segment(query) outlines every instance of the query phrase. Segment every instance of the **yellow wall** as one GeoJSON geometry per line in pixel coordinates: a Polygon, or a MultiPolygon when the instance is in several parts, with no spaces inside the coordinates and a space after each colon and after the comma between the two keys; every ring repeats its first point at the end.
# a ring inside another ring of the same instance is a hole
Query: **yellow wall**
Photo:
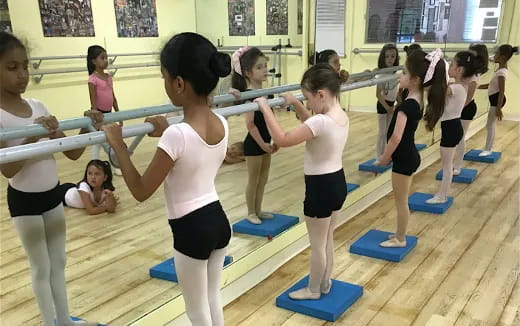
{"type": "MultiPolygon", "coordinates": [[[[352,53],[352,49],[357,48],[363,48],[380,49],[383,44],[369,44],[365,43],[365,27],[366,23],[365,19],[367,12],[367,1],[347,1],[346,18],[345,16],[346,27],[345,40],[347,56],[341,61],[344,68],[348,70],[352,73],[360,72],[366,69],[373,69],[377,67],[377,53],[372,54],[366,53],[356,55],[352,53]]],[[[520,20],[520,6],[517,1],[504,1],[498,44],[509,43],[516,45],[520,44],[518,24],[514,24],[513,22],[520,20]]],[[[508,101],[505,112],[520,115],[520,98],[517,91],[512,88],[518,88],[520,80],[519,71],[520,57],[515,56],[510,60],[509,69],[510,73],[507,81],[506,90],[508,101]]],[[[375,89],[372,87],[345,93],[342,96],[342,103],[347,104],[351,107],[364,107],[373,106],[375,111],[375,89]]],[[[483,91],[478,91],[476,97],[477,102],[480,110],[488,107],[487,92],[483,91]]],[[[467,43],[448,44],[448,48],[464,48],[469,47],[467,43]]],[[[427,48],[437,47],[444,48],[444,44],[424,43],[427,48]]],[[[488,81],[492,74],[492,70],[482,78],[483,82],[488,81]]],[[[404,63],[406,56],[405,52],[401,52],[400,57],[401,63],[404,63]]],[[[493,51],[494,44],[487,44],[491,55],[493,51]]],[[[453,53],[448,53],[449,56],[453,56],[453,53]]],[[[489,69],[494,69],[492,64],[489,69]]]]}
{"type": "MultiPolygon", "coordinates": [[[[283,45],[287,44],[287,40],[289,37],[293,46],[302,46],[302,35],[297,33],[297,0],[288,0],[288,35],[266,35],[266,1],[260,0],[254,1],[255,5],[255,35],[249,36],[229,36],[228,7],[228,0],[196,0],[197,26],[197,32],[205,36],[216,45],[219,38],[222,45],[227,46],[262,45],[277,45],[280,38],[283,45]]],[[[287,56],[282,59],[282,84],[286,84],[299,83],[302,73],[301,65],[303,57],[287,56]]],[[[273,60],[272,55],[270,60],[273,60]]]]}
{"type": "MultiPolygon", "coordinates": [[[[31,56],[85,55],[88,47],[94,44],[104,45],[109,53],[117,53],[158,52],[162,46],[173,34],[185,31],[196,31],[194,0],[173,1],[169,0],[157,0],[159,38],[118,38],[113,4],[113,0],[92,0],[93,15],[96,37],[64,38],[43,37],[39,8],[37,0],[8,0],[13,29],[16,35],[27,40],[31,56]]],[[[25,96],[37,98],[43,101],[52,113],[60,119],[80,116],[84,110],[90,107],[87,85],[87,72],[45,76],[40,84],[30,83],[25,96]]],[[[165,103],[167,99],[163,89],[159,67],[119,70],[114,79],[114,88],[121,109],[134,108],[165,103]]],[[[64,61],[60,60],[53,62],[44,62],[40,69],[52,69],[70,67],[85,67],[85,60],[74,60],[64,61]]],[[[158,58],[149,56],[130,59],[118,58],[116,64],[152,62],[158,58]]]]}

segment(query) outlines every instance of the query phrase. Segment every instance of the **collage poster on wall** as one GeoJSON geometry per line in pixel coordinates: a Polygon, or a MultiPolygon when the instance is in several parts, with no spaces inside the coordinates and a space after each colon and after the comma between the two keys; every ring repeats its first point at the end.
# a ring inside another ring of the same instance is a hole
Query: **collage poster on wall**
{"type": "Polygon", "coordinates": [[[302,34],[303,32],[303,0],[298,0],[297,5],[297,34],[302,34]]]}
{"type": "Polygon", "coordinates": [[[267,34],[268,35],[288,35],[288,0],[267,0],[266,3],[267,34]]]}
{"type": "Polygon", "coordinates": [[[144,37],[158,37],[158,28],[157,17],[156,0],[114,0],[115,15],[118,34],[119,37],[129,37],[133,38],[144,37]]]}
{"type": "Polygon", "coordinates": [[[9,12],[7,1],[8,0],[0,0],[0,31],[8,32],[12,33],[12,29],[9,12]]]}
{"type": "Polygon", "coordinates": [[[95,36],[92,12],[91,0],[39,0],[40,13],[44,37],[88,37],[95,36]]]}
{"type": "Polygon", "coordinates": [[[229,36],[244,36],[255,35],[255,13],[254,0],[228,0],[228,9],[229,31],[229,36]]]}

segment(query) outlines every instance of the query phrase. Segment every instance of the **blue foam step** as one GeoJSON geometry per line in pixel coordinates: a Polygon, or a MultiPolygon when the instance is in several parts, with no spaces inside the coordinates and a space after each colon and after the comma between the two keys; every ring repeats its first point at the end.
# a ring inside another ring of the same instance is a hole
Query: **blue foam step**
{"type": "Polygon", "coordinates": [[[258,225],[252,223],[245,219],[233,224],[233,231],[237,233],[241,233],[258,236],[265,237],[274,237],[291,227],[299,223],[299,218],[294,216],[290,216],[279,214],[271,213],[275,217],[272,219],[262,219],[262,223],[258,225]]]}
{"type": "Polygon", "coordinates": [[[358,184],[347,183],[346,185],[347,189],[347,193],[349,193],[355,190],[361,186],[358,184]]]}
{"type": "Polygon", "coordinates": [[[420,151],[426,148],[428,146],[425,144],[415,144],[417,150],[420,151]]]}
{"type": "Polygon", "coordinates": [[[388,232],[371,229],[364,235],[353,243],[351,245],[349,251],[355,254],[386,260],[396,262],[402,261],[406,256],[417,244],[418,239],[414,236],[406,236],[406,247],[400,248],[385,248],[378,245],[382,242],[388,240],[388,236],[392,233],[388,232]]]}
{"type": "Polygon", "coordinates": [[[299,313],[331,322],[335,321],[358,299],[363,295],[363,287],[356,285],[336,280],[332,280],[332,285],[331,290],[328,294],[324,295],[318,300],[294,300],[289,298],[288,294],[294,291],[307,286],[309,277],[307,276],[276,298],[276,306],[282,308],[299,313]]]}
{"type": "Polygon", "coordinates": [[[409,206],[410,210],[432,213],[437,214],[441,214],[445,213],[448,208],[452,206],[454,198],[452,197],[448,197],[448,202],[441,204],[426,204],[425,201],[433,197],[434,195],[425,193],[415,192],[409,198],[409,206]]]}
{"type": "MultiPolygon", "coordinates": [[[[453,182],[460,183],[465,183],[469,184],[473,182],[475,180],[478,171],[474,169],[466,169],[462,168],[460,174],[456,176],[454,175],[452,179],[453,182]]],[[[443,171],[441,169],[436,175],[436,180],[442,180],[443,175],[443,171]]]]}
{"type": "MultiPolygon", "coordinates": [[[[74,321],[82,321],[84,320],[76,317],[71,316],[71,319],[74,321]]],[[[103,324],[99,324],[98,322],[98,326],[107,326],[103,324]]]]}
{"type": "MultiPolygon", "coordinates": [[[[149,274],[152,278],[156,278],[173,282],[178,282],[178,279],[174,263],[174,258],[171,258],[159,264],[154,266],[149,270],[149,274]]],[[[225,256],[224,266],[229,265],[233,260],[231,256],[225,256]]]]}
{"type": "Polygon", "coordinates": [[[374,163],[376,159],[372,159],[370,160],[369,160],[360,164],[359,165],[359,170],[361,171],[365,171],[378,173],[382,173],[388,170],[392,167],[392,164],[390,164],[386,166],[375,166],[374,163]]]}
{"type": "Polygon", "coordinates": [[[493,152],[490,155],[481,157],[478,155],[483,151],[481,150],[477,150],[473,149],[469,151],[464,155],[464,160],[479,162],[490,163],[495,163],[499,160],[501,156],[501,152],[493,152]]]}

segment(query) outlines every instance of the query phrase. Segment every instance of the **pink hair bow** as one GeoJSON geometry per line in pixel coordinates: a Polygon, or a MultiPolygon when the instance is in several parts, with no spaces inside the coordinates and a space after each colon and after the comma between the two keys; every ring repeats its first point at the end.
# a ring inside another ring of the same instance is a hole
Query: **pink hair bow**
{"type": "Polygon", "coordinates": [[[244,46],[235,51],[232,56],[232,64],[234,71],[240,75],[242,75],[241,67],[240,62],[240,58],[249,48],[248,46],[244,46]]]}
{"type": "Polygon", "coordinates": [[[430,64],[426,73],[423,83],[425,84],[431,80],[434,74],[435,70],[435,68],[438,62],[443,56],[443,54],[440,48],[437,48],[437,49],[427,54],[425,58],[426,60],[430,61],[430,64]]]}

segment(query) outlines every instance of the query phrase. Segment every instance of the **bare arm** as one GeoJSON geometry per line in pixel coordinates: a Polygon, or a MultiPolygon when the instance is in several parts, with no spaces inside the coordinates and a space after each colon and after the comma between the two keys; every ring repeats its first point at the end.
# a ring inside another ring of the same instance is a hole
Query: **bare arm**
{"type": "Polygon", "coordinates": [[[477,83],[474,81],[468,85],[468,88],[466,101],[464,106],[468,105],[473,99],[475,92],[477,88],[477,83]]]}
{"type": "Polygon", "coordinates": [[[501,110],[504,104],[505,92],[505,79],[503,76],[499,76],[498,79],[498,83],[499,93],[497,105],[497,110],[501,110]]]}
{"type": "Polygon", "coordinates": [[[90,215],[97,215],[105,212],[108,210],[103,206],[98,206],[93,203],[91,199],[89,194],[87,192],[80,190],[78,190],[80,196],[85,208],[86,212],[90,215]]]}
{"type": "Polygon", "coordinates": [[[272,111],[264,98],[260,98],[255,100],[259,105],[261,109],[267,124],[270,133],[275,143],[281,147],[287,147],[296,145],[301,143],[314,137],[311,130],[307,125],[303,124],[298,127],[290,132],[286,132],[281,128],[276,119],[272,111]]]}
{"type": "Polygon", "coordinates": [[[489,84],[482,84],[477,88],[480,89],[488,89],[489,84]]]}
{"type": "Polygon", "coordinates": [[[385,95],[383,94],[383,90],[378,84],[376,88],[376,96],[377,98],[379,103],[384,107],[387,112],[389,112],[393,111],[393,108],[388,105],[386,101],[385,95]]]}
{"type": "MultiPolygon", "coordinates": [[[[11,178],[13,177],[22,169],[26,162],[26,160],[21,160],[23,161],[18,161],[9,163],[5,163],[0,165],[0,170],[3,176],[7,178],[11,178]]],[[[41,137],[42,136],[37,136],[33,137],[29,137],[25,138],[21,145],[29,144],[37,142],[41,137]]],[[[8,147],[5,141],[0,141],[0,148],[6,148],[8,147]]]]}
{"type": "Polygon", "coordinates": [[[395,151],[399,144],[402,138],[406,124],[407,120],[406,114],[400,111],[397,116],[395,127],[392,135],[388,141],[387,145],[383,154],[381,157],[380,161],[382,165],[386,165],[390,162],[392,155],[395,151]]]}
{"type": "Polygon", "coordinates": [[[246,112],[245,115],[246,127],[248,131],[257,144],[265,151],[268,152],[266,147],[267,143],[263,140],[257,127],[254,123],[254,112],[246,112]]]}
{"type": "Polygon", "coordinates": [[[96,91],[96,87],[94,84],[90,83],[88,83],[89,92],[89,96],[92,110],[97,110],[96,91]]]}

